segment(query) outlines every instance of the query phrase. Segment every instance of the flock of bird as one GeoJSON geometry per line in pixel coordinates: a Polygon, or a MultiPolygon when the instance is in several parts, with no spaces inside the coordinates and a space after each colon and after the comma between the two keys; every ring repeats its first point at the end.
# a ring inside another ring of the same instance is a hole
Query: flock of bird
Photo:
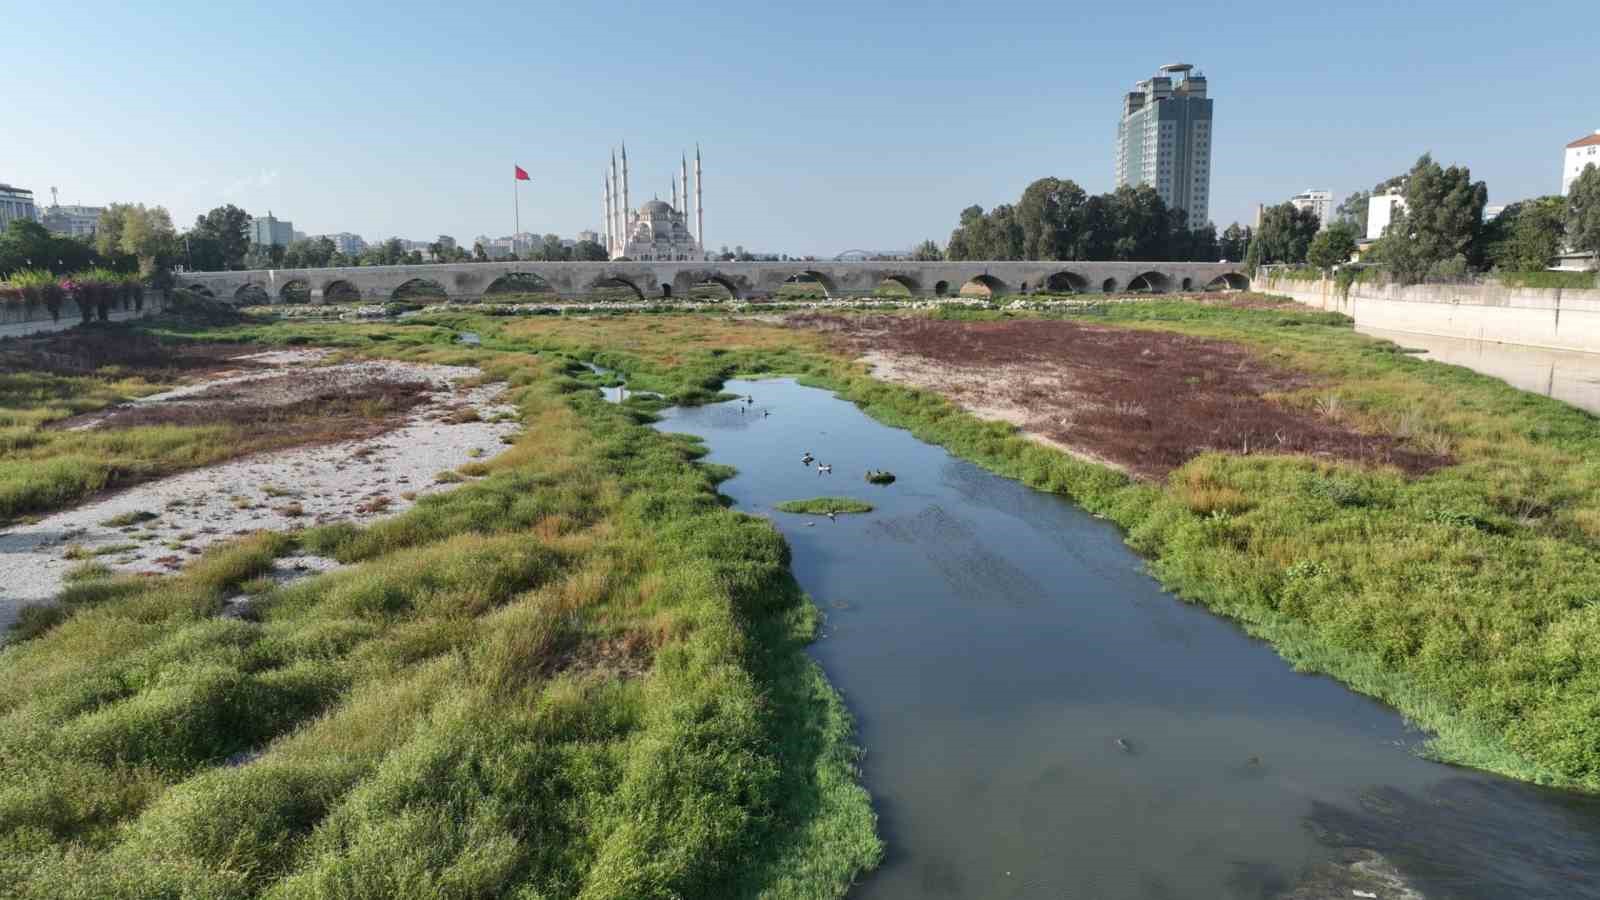
{"type": "MultiPolygon", "coordinates": [[[[747,395],[744,399],[744,404],[739,407],[741,414],[747,414],[747,406],[753,405],[753,396],[747,395]]],[[[763,409],[763,417],[769,417],[771,414],[770,410],[763,409]]]]}

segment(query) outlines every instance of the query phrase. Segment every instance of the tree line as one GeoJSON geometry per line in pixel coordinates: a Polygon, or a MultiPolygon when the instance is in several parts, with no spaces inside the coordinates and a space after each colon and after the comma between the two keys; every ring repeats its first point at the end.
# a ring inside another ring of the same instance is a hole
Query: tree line
{"type": "Polygon", "coordinates": [[[1250,268],[1267,263],[1308,264],[1325,269],[1347,261],[1365,234],[1371,199],[1394,192],[1405,202],[1395,204],[1390,224],[1363,256],[1363,262],[1376,264],[1404,283],[1457,280],[1474,272],[1542,272],[1565,248],[1600,255],[1600,169],[1590,163],[1565,196],[1551,194],[1512,204],[1486,222],[1487,184],[1473,180],[1468,166],[1442,166],[1425,153],[1408,171],[1380,182],[1370,190],[1351,195],[1337,209],[1335,220],[1322,229],[1315,216],[1286,203],[1267,209],[1245,257],[1250,268]]]}
{"type": "Polygon", "coordinates": [[[1168,206],[1152,186],[1123,186],[1107,194],[1090,195],[1074,182],[1047,176],[1029,184],[1016,203],[1001,204],[988,211],[974,204],[961,211],[958,222],[942,252],[932,240],[925,241],[912,252],[916,259],[990,260],[1194,260],[1241,259],[1250,239],[1250,229],[1233,224],[1219,237],[1213,224],[1191,230],[1185,210],[1168,206]]]}

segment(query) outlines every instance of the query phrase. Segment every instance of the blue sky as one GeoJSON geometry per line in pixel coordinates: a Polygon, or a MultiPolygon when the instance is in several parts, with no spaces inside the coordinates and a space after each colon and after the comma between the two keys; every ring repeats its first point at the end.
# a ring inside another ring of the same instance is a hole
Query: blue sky
{"type": "Polygon", "coordinates": [[[1421,152],[1469,165],[1497,203],[1558,191],[1562,145],[1600,127],[1593,62],[1594,2],[1475,3],[1469,2],[1134,4],[1015,3],[559,4],[268,3],[53,4],[0,0],[7,28],[0,179],[70,203],[142,202],[167,206],[180,226],[224,201],[293,220],[297,230],[415,238],[510,233],[514,161],[535,175],[522,189],[523,230],[571,234],[600,224],[602,168],[612,145],[628,140],[634,205],[669,190],[680,152],[702,144],[708,243],[795,254],[903,248],[929,236],[944,241],[962,207],[1013,201],[1028,182],[1044,175],[1072,178],[1092,193],[1110,189],[1119,97],[1164,62],[1191,61],[1207,73],[1215,106],[1212,218],[1220,227],[1309,186],[1343,195],[1406,169],[1421,152]]]}

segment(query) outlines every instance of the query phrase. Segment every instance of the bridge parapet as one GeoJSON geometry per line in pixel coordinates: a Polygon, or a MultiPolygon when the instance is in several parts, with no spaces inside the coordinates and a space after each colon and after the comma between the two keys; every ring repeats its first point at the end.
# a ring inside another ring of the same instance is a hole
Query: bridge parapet
{"type": "Polygon", "coordinates": [[[179,286],[206,291],[220,299],[242,302],[281,302],[290,298],[321,302],[344,298],[380,303],[418,286],[454,299],[479,299],[497,284],[548,290],[564,298],[579,299],[603,287],[624,287],[647,299],[686,297],[697,284],[720,284],[737,299],[772,297],[797,277],[815,284],[829,297],[867,295],[891,281],[917,297],[986,292],[991,295],[1146,290],[1159,293],[1203,290],[1209,287],[1246,288],[1250,284],[1240,265],[1226,262],[977,261],[598,262],[536,262],[532,261],[178,273],[179,286]]]}

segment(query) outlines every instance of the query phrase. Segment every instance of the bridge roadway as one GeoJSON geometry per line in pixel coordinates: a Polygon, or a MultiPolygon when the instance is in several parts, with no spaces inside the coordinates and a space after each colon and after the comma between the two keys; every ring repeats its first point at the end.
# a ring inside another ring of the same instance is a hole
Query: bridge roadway
{"type": "Polygon", "coordinates": [[[1175,291],[1249,287],[1249,281],[1237,263],[1211,262],[962,261],[958,262],[827,261],[750,262],[543,262],[521,261],[328,268],[178,273],[178,286],[206,291],[221,300],[281,302],[287,295],[308,294],[312,302],[343,298],[381,301],[393,298],[404,286],[427,282],[452,299],[475,299],[533,276],[564,298],[578,299],[599,288],[618,287],[634,290],[641,299],[684,298],[698,283],[713,282],[724,286],[737,300],[775,296],[781,286],[801,275],[815,281],[829,298],[872,294],[885,281],[895,281],[917,296],[938,296],[987,291],[994,295],[1048,292],[1175,291]]]}

